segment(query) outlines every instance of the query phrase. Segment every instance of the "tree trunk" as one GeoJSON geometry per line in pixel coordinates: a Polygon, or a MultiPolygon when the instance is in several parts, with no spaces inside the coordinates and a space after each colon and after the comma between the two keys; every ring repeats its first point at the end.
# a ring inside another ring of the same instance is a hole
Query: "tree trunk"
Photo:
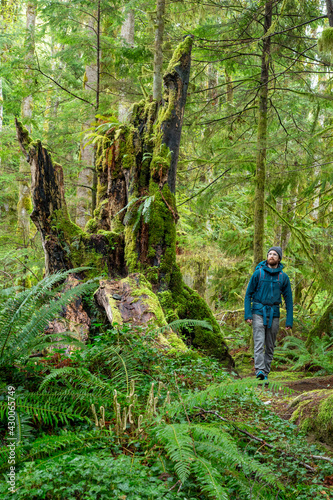
{"type": "Polygon", "coordinates": [[[3,123],[3,88],[2,79],[0,76],[0,132],[2,131],[3,123]]]}
{"type": "MultiPolygon", "coordinates": [[[[83,138],[80,147],[80,157],[82,168],[78,177],[76,217],[76,223],[83,229],[90,218],[91,218],[96,207],[96,180],[95,157],[95,149],[93,144],[88,144],[83,138]]],[[[83,126],[83,131],[91,128],[95,119],[95,114],[98,113],[100,94],[100,2],[98,2],[98,7],[95,15],[90,17],[88,24],[88,29],[93,40],[92,44],[96,49],[96,61],[86,66],[84,82],[84,87],[88,95],[95,97],[95,111],[87,117],[83,126]]]]}
{"type": "Polygon", "coordinates": [[[329,22],[330,27],[333,27],[333,1],[331,0],[326,0],[327,14],[329,22]]]}
{"type": "Polygon", "coordinates": [[[31,217],[42,235],[48,273],[79,266],[96,266],[92,273],[99,275],[105,271],[112,280],[109,288],[114,289],[114,281],[131,273],[139,273],[149,284],[155,300],[159,303],[168,322],[179,318],[206,319],[212,324],[213,332],[197,327],[187,331],[189,339],[193,344],[223,360],[232,363],[218,325],[206,303],[199,295],[184,284],[176,260],[176,223],[178,218],[175,200],[176,169],[190,69],[192,39],[188,36],[177,49],[169,65],[164,81],[165,88],[163,104],[158,110],[156,101],[141,101],[134,108],[130,124],[110,128],[97,146],[97,167],[98,175],[97,206],[94,219],[89,220],[86,233],[70,221],[65,201],[62,168],[52,162],[48,153],[40,142],[31,143],[27,131],[17,122],[18,139],[22,150],[30,163],[33,176],[33,195],[34,209],[31,217]]]}
{"type": "MultiPolygon", "coordinates": [[[[122,26],[120,35],[123,42],[125,44],[132,47],[134,46],[135,22],[134,10],[129,10],[122,26]]],[[[123,123],[130,119],[129,113],[130,103],[126,101],[125,93],[121,91],[120,95],[120,99],[118,107],[118,116],[119,122],[123,123]]],[[[121,85],[123,88],[126,84],[126,80],[122,78],[121,85]]],[[[123,10],[125,11],[125,7],[123,10]]]]}
{"type": "MultiPolygon", "coordinates": [[[[26,162],[21,158],[19,169],[19,199],[17,207],[18,219],[18,226],[24,245],[26,245],[28,241],[30,233],[30,215],[32,207],[30,188],[30,173],[27,169],[26,162]]],[[[26,15],[26,30],[27,32],[25,44],[27,48],[27,52],[25,60],[27,68],[25,72],[26,81],[25,82],[26,88],[31,91],[33,87],[33,76],[31,73],[30,67],[34,59],[34,52],[35,48],[34,37],[36,18],[36,6],[35,2],[30,2],[27,4],[26,15]]],[[[28,122],[27,128],[31,133],[30,122],[32,117],[33,101],[32,95],[30,94],[23,98],[22,105],[22,116],[23,122],[28,122]]]]}
{"type": "MultiPolygon", "coordinates": [[[[265,183],[266,170],[267,137],[268,91],[269,71],[271,38],[269,36],[263,39],[263,48],[261,60],[261,74],[259,96],[259,109],[258,124],[257,147],[256,169],[255,188],[254,213],[254,265],[256,266],[259,262],[263,260],[264,222],[265,183]]],[[[267,0],[265,6],[264,33],[267,34],[272,22],[272,0],[267,0]]]]}
{"type": "Polygon", "coordinates": [[[309,346],[312,342],[315,337],[321,337],[323,333],[331,335],[333,330],[333,300],[325,309],[322,315],[318,319],[315,325],[309,333],[308,338],[307,342],[309,346]]]}
{"type": "Polygon", "coordinates": [[[165,0],[157,0],[156,28],[155,35],[154,67],[153,90],[153,99],[160,103],[162,97],[162,77],[163,55],[162,46],[163,42],[164,24],[165,4],[165,0]]]}
{"type": "Polygon", "coordinates": [[[218,87],[218,73],[216,69],[212,63],[209,63],[208,68],[208,98],[207,100],[211,107],[212,106],[218,106],[219,102],[218,93],[217,85],[218,87]]]}

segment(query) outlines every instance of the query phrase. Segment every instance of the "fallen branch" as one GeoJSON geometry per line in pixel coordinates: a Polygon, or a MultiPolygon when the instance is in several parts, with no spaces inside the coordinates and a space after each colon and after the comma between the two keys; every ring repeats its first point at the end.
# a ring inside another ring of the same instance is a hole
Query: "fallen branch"
{"type": "MultiPolygon", "coordinates": [[[[218,414],[218,412],[210,410],[205,410],[199,407],[193,407],[199,410],[199,414],[202,413],[207,413],[215,415],[218,418],[223,421],[233,425],[234,428],[239,432],[260,443],[264,446],[275,451],[279,451],[287,456],[294,457],[294,455],[284,451],[278,450],[272,445],[268,443],[263,439],[256,436],[238,427],[232,422],[218,414]]],[[[311,472],[316,472],[316,469],[307,464],[303,462],[298,463],[303,466],[311,472]]],[[[321,457],[321,459],[332,461],[327,457],[321,457]]],[[[311,456],[313,458],[320,456],[311,456]]]]}

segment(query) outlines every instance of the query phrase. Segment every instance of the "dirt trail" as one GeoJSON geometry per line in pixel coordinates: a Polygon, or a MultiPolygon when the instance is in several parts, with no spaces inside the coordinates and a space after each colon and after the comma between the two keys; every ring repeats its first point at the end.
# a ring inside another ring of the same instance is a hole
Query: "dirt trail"
{"type": "Polygon", "coordinates": [[[300,392],[307,392],[315,390],[326,389],[333,389],[333,375],[329,376],[321,377],[316,377],[306,378],[295,381],[287,381],[283,382],[283,386],[284,385],[299,393],[300,392]]]}
{"type": "Polygon", "coordinates": [[[291,399],[293,399],[302,393],[305,393],[311,391],[326,389],[333,390],[333,375],[322,377],[310,377],[294,381],[286,380],[285,381],[281,380],[282,385],[293,390],[293,394],[285,394],[284,389],[280,388],[279,394],[275,394],[269,397],[271,401],[270,408],[282,418],[286,420],[289,420],[295,408],[290,406],[291,399]]]}

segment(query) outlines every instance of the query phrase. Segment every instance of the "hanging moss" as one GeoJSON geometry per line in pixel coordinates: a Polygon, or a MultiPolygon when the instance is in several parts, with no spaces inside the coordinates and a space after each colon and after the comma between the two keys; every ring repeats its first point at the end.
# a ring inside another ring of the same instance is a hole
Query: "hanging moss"
{"type": "Polygon", "coordinates": [[[331,27],[327,27],[329,28],[324,29],[322,33],[320,38],[318,40],[318,48],[319,52],[326,53],[333,53],[333,28],[331,27]]]}
{"type": "Polygon", "coordinates": [[[97,187],[97,197],[98,203],[102,203],[100,202],[105,201],[104,199],[107,193],[107,184],[101,184],[100,180],[98,180],[97,187]]]}
{"type": "Polygon", "coordinates": [[[32,142],[29,132],[26,127],[24,127],[22,122],[18,120],[16,120],[18,129],[20,129],[21,137],[22,144],[27,148],[32,142]]]}

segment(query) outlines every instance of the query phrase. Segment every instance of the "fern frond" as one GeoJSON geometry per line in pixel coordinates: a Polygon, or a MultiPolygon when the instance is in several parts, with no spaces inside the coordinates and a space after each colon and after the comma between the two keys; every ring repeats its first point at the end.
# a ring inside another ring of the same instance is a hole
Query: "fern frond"
{"type": "Polygon", "coordinates": [[[156,437],[164,446],[170,458],[175,464],[175,472],[183,484],[190,474],[191,465],[195,459],[195,456],[193,448],[193,443],[189,432],[189,428],[187,424],[172,424],[159,427],[156,431],[156,437]]]}
{"type": "Polygon", "coordinates": [[[31,418],[27,415],[23,413],[16,411],[15,413],[15,417],[16,423],[15,430],[16,444],[18,444],[22,442],[23,438],[31,438],[32,435],[31,418]]]}
{"type": "MultiPolygon", "coordinates": [[[[46,458],[50,460],[69,452],[77,452],[78,450],[99,448],[109,442],[113,438],[113,434],[101,434],[94,431],[82,433],[72,432],[67,432],[59,436],[49,435],[38,438],[27,446],[22,445],[16,447],[16,464],[29,460],[33,460],[46,458]]],[[[8,469],[8,461],[9,451],[6,446],[0,449],[0,471],[8,469]]],[[[37,465],[43,465],[45,460],[37,465]]]]}
{"type": "Polygon", "coordinates": [[[112,400],[114,387],[93,374],[87,369],[80,367],[65,367],[57,369],[53,369],[50,374],[45,377],[41,385],[39,390],[45,389],[48,386],[56,379],[60,378],[62,382],[68,382],[72,387],[81,388],[87,390],[92,391],[97,395],[106,397],[107,399],[112,400]]]}
{"type": "Polygon", "coordinates": [[[142,213],[143,219],[145,223],[149,223],[151,211],[151,206],[155,199],[155,196],[151,196],[147,197],[145,201],[144,201],[142,213]]]}
{"type": "MultiPolygon", "coordinates": [[[[67,425],[72,420],[84,420],[91,421],[86,415],[82,415],[83,411],[81,410],[74,411],[70,408],[68,408],[68,402],[66,402],[55,404],[51,397],[50,400],[39,403],[38,401],[30,402],[28,398],[21,397],[16,400],[16,409],[18,412],[22,411],[32,418],[47,425],[56,425],[60,422],[67,425]]],[[[1,418],[3,419],[7,412],[7,408],[5,403],[1,400],[0,405],[0,410],[1,418]]]]}
{"type": "Polygon", "coordinates": [[[46,278],[32,289],[21,293],[14,298],[9,299],[0,313],[0,366],[13,364],[17,360],[24,362],[38,345],[45,342],[47,338],[43,334],[45,328],[52,319],[61,311],[63,307],[70,303],[74,298],[92,291],[96,286],[95,282],[91,281],[77,286],[66,291],[50,303],[50,299],[55,297],[48,295],[49,288],[66,277],[70,271],[63,273],[59,273],[46,278]],[[47,302],[42,305],[39,303],[43,295],[43,300],[47,302]]]}
{"type": "Polygon", "coordinates": [[[209,461],[201,457],[197,457],[193,463],[192,468],[197,477],[200,481],[201,489],[210,497],[217,500],[230,500],[227,488],[223,488],[221,484],[223,481],[222,477],[209,461]]]}
{"type": "Polygon", "coordinates": [[[193,407],[198,406],[202,407],[215,398],[221,399],[234,394],[241,394],[258,386],[257,380],[250,378],[244,378],[244,379],[235,381],[231,379],[229,381],[225,380],[220,384],[213,384],[203,391],[183,397],[183,404],[179,402],[174,403],[168,407],[169,414],[174,415],[183,410],[183,405],[184,404],[190,411],[193,407]]]}
{"type": "Polygon", "coordinates": [[[107,367],[110,374],[110,381],[113,385],[117,385],[121,390],[126,388],[126,393],[129,393],[129,385],[131,380],[139,380],[143,375],[138,371],[136,362],[133,358],[133,352],[127,352],[119,347],[115,346],[109,346],[94,354],[88,361],[95,366],[97,362],[104,366],[102,367],[107,367]]]}
{"type": "Polygon", "coordinates": [[[206,458],[225,465],[225,466],[235,468],[241,466],[245,474],[249,474],[254,473],[269,484],[276,485],[277,479],[273,474],[269,468],[261,464],[252,458],[248,457],[244,452],[239,450],[236,444],[226,432],[216,426],[192,424],[191,429],[195,444],[195,447],[198,453],[206,458]]]}
{"type": "Polygon", "coordinates": [[[177,331],[182,328],[195,327],[199,327],[208,329],[212,331],[213,329],[209,322],[203,320],[187,319],[180,319],[172,322],[153,331],[157,333],[162,333],[171,328],[173,331],[177,331]]]}

